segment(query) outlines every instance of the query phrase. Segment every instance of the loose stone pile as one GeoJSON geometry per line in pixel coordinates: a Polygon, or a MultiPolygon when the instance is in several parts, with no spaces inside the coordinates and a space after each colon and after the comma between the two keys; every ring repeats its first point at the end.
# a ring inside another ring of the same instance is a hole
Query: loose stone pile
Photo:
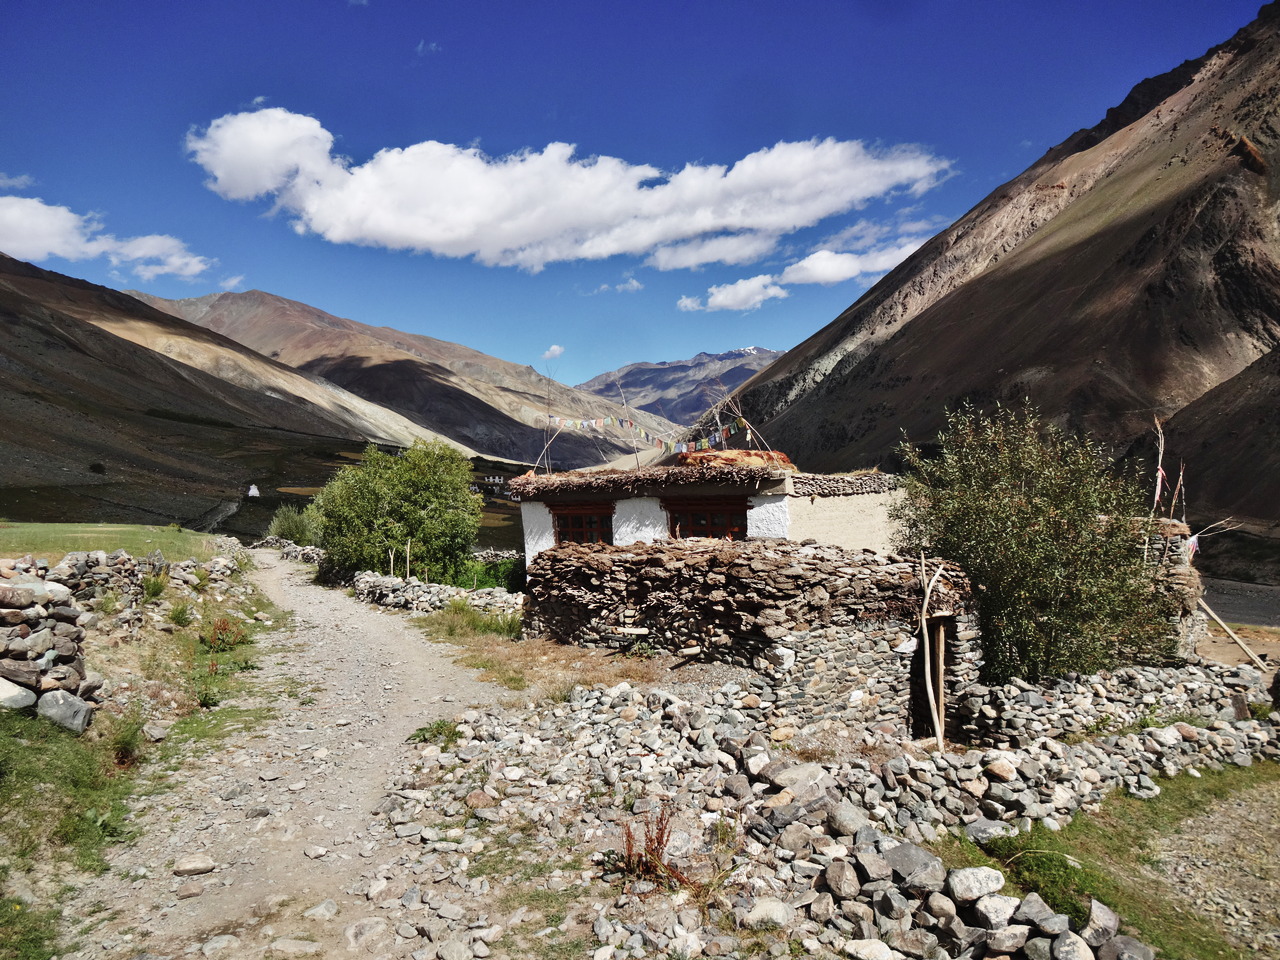
{"type": "Polygon", "coordinates": [[[1071,677],[1036,685],[1017,679],[996,688],[973,683],[964,691],[954,713],[964,742],[1002,746],[1019,745],[1038,737],[1096,735],[1141,722],[1182,715],[1225,720],[1247,719],[1251,704],[1267,704],[1270,699],[1259,672],[1248,665],[1228,666],[1193,656],[1175,668],[1129,666],[1091,677],[1071,677]]]}
{"type": "Polygon", "coordinates": [[[485,613],[504,615],[520,615],[524,601],[524,594],[513,594],[502,588],[484,588],[473,590],[448,585],[422,582],[416,577],[405,579],[366,571],[355,574],[352,584],[357,599],[384,606],[419,612],[429,612],[445,608],[454,600],[462,600],[475,609],[485,613]]]}
{"type": "Polygon", "coordinates": [[[522,883],[571,899],[577,889],[587,905],[558,925],[527,935],[551,941],[591,932],[598,960],[670,954],[746,957],[795,940],[811,955],[877,960],[917,957],[1152,958],[1149,948],[1117,934],[1119,919],[1096,902],[1087,925],[1074,931],[1034,893],[1022,900],[1000,894],[1005,878],[990,868],[949,870],[919,843],[935,840],[943,828],[981,840],[1027,828],[1034,819],[1056,828],[1118,786],[1144,796],[1158,792],[1151,776],[1280,756],[1274,722],[1216,720],[1203,729],[1181,723],[1073,746],[1041,738],[1023,749],[930,753],[892,739],[854,760],[801,763],[773,751],[763,732],[767,703],[734,683],[696,700],[620,686],[574,691],[568,704],[545,703],[521,713],[471,710],[458,716],[457,743],[422,748],[417,763],[398,778],[378,811],[387,816],[384,830],[404,843],[402,855],[367,875],[364,894],[388,912],[384,926],[403,941],[427,940],[412,957],[487,957],[490,943],[520,919],[475,915],[474,901],[493,901],[522,883]],[[670,814],[663,860],[682,881],[665,897],[653,877],[636,878],[620,867],[626,825],[640,845],[670,814]],[[595,851],[588,866],[566,851],[595,851]],[[601,896],[600,881],[615,883],[615,893],[601,896]]]}
{"type": "Polygon", "coordinates": [[[273,535],[262,539],[252,544],[250,549],[267,548],[279,550],[284,558],[312,564],[319,564],[324,558],[325,552],[322,548],[315,546],[301,546],[288,539],[273,535]]]}
{"type": "MultiPolygon", "coordinates": [[[[149,617],[153,624],[162,621],[164,611],[148,608],[144,586],[147,578],[161,578],[169,590],[197,600],[196,585],[211,590],[241,590],[228,582],[239,568],[235,558],[218,556],[203,564],[193,559],[170,564],[157,552],[138,559],[121,550],[108,554],[103,551],[69,553],[52,568],[48,560],[31,557],[0,559],[0,707],[23,709],[34,705],[38,714],[76,733],[83,733],[102,699],[112,693],[113,683],[86,667],[84,644],[89,630],[118,643],[137,639],[149,617]]],[[[234,540],[217,546],[240,548],[234,540]]]]}
{"type": "Polygon", "coordinates": [[[93,621],[93,615],[82,610],[76,603],[69,587],[45,580],[40,569],[25,561],[0,560],[0,651],[0,707],[17,710],[35,706],[39,714],[79,734],[85,730],[93,713],[88,701],[102,686],[102,676],[91,676],[85,667],[81,645],[85,632],[84,625],[93,621]]]}

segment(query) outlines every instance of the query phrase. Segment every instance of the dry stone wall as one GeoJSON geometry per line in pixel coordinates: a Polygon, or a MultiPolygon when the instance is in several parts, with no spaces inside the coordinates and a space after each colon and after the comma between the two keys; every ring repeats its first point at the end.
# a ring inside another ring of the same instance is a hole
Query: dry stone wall
{"type": "MultiPolygon", "coordinates": [[[[145,615],[145,579],[162,576],[167,586],[192,587],[228,580],[239,568],[234,557],[216,557],[203,565],[193,559],[169,564],[158,552],[137,559],[122,551],[70,552],[56,566],[41,558],[0,559],[0,708],[29,709],[78,734],[87,728],[106,688],[103,676],[86,667],[84,644],[91,631],[111,631],[127,640],[141,631],[145,615]]],[[[230,553],[241,549],[235,541],[218,543],[230,553]]]]}
{"type": "MultiPolygon", "coordinates": [[[[639,644],[691,658],[732,663],[756,670],[764,680],[764,699],[777,707],[780,727],[799,727],[823,717],[904,734],[912,728],[912,692],[921,690],[922,662],[917,636],[924,590],[919,564],[891,554],[780,540],[743,541],[687,540],[625,546],[568,545],[541,553],[530,566],[524,631],[582,645],[630,649],[639,644]]],[[[947,634],[946,684],[952,695],[976,681],[979,665],[967,578],[957,567],[945,564],[931,596],[929,616],[945,618],[947,634]]],[[[931,579],[941,561],[925,564],[931,579]]]]}

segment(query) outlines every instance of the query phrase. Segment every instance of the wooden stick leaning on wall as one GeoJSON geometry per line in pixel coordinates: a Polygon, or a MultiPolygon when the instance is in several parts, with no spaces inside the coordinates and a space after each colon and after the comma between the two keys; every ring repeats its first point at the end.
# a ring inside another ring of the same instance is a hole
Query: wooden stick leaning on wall
{"type": "MultiPolygon", "coordinates": [[[[940,562],[937,570],[925,588],[921,611],[921,641],[923,648],[926,694],[928,701],[930,717],[937,745],[940,750],[943,742],[939,703],[934,689],[931,651],[932,641],[929,635],[928,624],[928,607],[930,595],[937,581],[943,572],[944,565],[940,562]]],[[[925,553],[922,549],[921,558],[921,582],[924,583],[927,574],[925,553]]]]}
{"type": "Polygon", "coordinates": [[[1216,623],[1224,629],[1229,636],[1250,658],[1259,669],[1265,671],[1267,666],[1243,641],[1209,606],[1201,596],[1198,602],[1216,623]]]}

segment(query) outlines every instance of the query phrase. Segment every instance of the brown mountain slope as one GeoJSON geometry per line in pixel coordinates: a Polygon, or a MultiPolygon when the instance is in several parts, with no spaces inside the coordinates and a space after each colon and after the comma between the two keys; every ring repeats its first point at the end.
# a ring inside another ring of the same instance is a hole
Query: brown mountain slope
{"type": "Polygon", "coordinates": [[[13,519],[195,523],[232,510],[251,482],[260,486],[264,495],[247,528],[232,521],[230,529],[260,530],[277,486],[311,486],[327,477],[340,457],[357,454],[376,425],[375,436],[419,429],[388,414],[381,426],[342,416],[289,392],[287,388],[328,390],[221,337],[161,313],[116,292],[0,256],[0,483],[0,515],[13,519]],[[223,377],[182,361],[190,353],[202,354],[229,375],[223,377]],[[134,342],[150,330],[160,351],[134,342]],[[260,363],[261,380],[251,376],[260,363]]]}
{"type": "Polygon", "coordinates": [[[943,409],[969,399],[984,404],[1030,398],[1047,415],[1122,449],[1149,426],[1153,415],[1168,417],[1250,365],[1280,342],[1280,226],[1277,222],[1277,172],[1280,160],[1280,5],[1272,4],[1229,42],[1163,76],[1142,82],[1098,127],[1077,133],[924,246],[835,320],[742,386],[735,399],[763,433],[807,469],[842,469],[890,460],[904,432],[914,440],[929,440],[941,425],[943,409]]]}
{"type": "MultiPolygon", "coordinates": [[[[133,293],[160,309],[225,335],[253,349],[306,372],[316,374],[487,455],[535,462],[546,444],[547,413],[576,420],[626,416],[621,407],[551,380],[531,368],[503,361],[458,344],[336,317],[302,303],[255,290],[174,301],[133,293]]],[[[598,435],[567,432],[556,438],[551,449],[556,467],[583,466],[605,462],[633,449],[631,434],[605,427],[598,435]]],[[[632,410],[629,415],[655,434],[671,433],[674,425],[656,416],[632,410]]]]}

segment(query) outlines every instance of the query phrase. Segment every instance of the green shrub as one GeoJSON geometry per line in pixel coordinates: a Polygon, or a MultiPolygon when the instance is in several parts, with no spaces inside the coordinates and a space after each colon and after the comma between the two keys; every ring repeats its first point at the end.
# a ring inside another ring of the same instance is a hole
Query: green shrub
{"type": "Polygon", "coordinates": [[[191,604],[181,600],[173,605],[168,615],[169,621],[175,625],[181,627],[189,626],[194,620],[194,613],[191,604]]]}
{"type": "Polygon", "coordinates": [[[309,503],[300,510],[291,504],[282,504],[276,511],[267,530],[267,535],[289,540],[301,546],[315,546],[321,543],[321,514],[314,503],[309,503]]]}
{"type": "Polygon", "coordinates": [[[361,463],[344,467],[317,495],[314,502],[321,520],[321,544],[327,553],[320,574],[335,579],[365,569],[386,573],[404,572],[407,548],[410,573],[425,579],[447,582],[465,567],[480,524],[481,498],[470,492],[470,463],[459,451],[440,441],[418,442],[398,455],[383,453],[372,444],[366,449],[361,463]]]}
{"type": "Polygon", "coordinates": [[[144,576],[142,582],[144,601],[149,602],[156,600],[162,595],[167,583],[167,577],[156,575],[158,576],[144,576]]]}
{"type": "Polygon", "coordinates": [[[525,561],[523,557],[487,562],[468,558],[446,582],[467,589],[478,589],[500,587],[514,593],[524,592],[526,580],[525,561]]]}
{"type": "Polygon", "coordinates": [[[921,548],[960,564],[973,580],[982,632],[986,678],[999,681],[1016,676],[1034,680],[1073,671],[1088,673],[1123,662],[1162,656],[1168,647],[1162,602],[1153,587],[1154,571],[1144,560],[1142,543],[1148,531],[1146,504],[1134,478],[1118,475],[1100,447],[1040,423],[1034,413],[1019,416],[1003,409],[988,417],[967,408],[950,414],[933,458],[906,444],[902,451],[910,469],[904,484],[904,496],[891,515],[901,526],[905,551],[918,556],[921,548]]]}

